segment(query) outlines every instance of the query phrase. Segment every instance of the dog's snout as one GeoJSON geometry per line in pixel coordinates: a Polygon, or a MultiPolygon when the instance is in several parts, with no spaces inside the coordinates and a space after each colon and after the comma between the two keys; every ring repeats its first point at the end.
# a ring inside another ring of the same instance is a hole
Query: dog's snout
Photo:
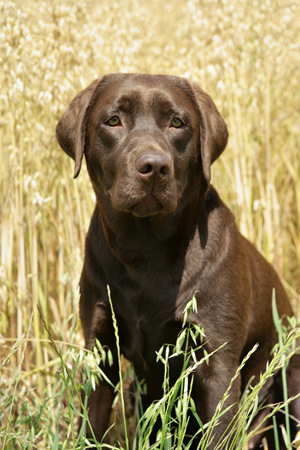
{"type": "Polygon", "coordinates": [[[153,175],[158,175],[163,178],[169,175],[171,171],[171,162],[167,156],[160,154],[148,153],[139,157],[136,161],[136,168],[139,174],[143,177],[149,178],[153,175]]]}

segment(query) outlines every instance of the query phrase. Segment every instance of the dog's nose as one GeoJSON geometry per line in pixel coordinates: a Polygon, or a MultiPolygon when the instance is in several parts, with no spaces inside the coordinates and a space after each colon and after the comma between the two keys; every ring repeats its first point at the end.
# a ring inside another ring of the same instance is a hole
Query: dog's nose
{"type": "Polygon", "coordinates": [[[145,179],[149,179],[156,175],[157,175],[161,178],[167,177],[171,171],[171,162],[168,157],[164,155],[152,153],[148,153],[141,156],[136,160],[136,168],[141,177],[145,179]]]}

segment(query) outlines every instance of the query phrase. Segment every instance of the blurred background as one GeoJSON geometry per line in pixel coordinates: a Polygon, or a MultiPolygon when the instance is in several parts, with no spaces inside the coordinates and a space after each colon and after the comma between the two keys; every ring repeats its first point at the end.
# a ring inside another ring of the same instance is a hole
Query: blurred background
{"type": "Polygon", "coordinates": [[[71,365],[83,341],[77,317],[78,297],[78,284],[83,258],[85,236],[93,209],[95,199],[84,164],[78,180],[72,180],[73,163],[58,146],[55,136],[56,123],[75,95],[95,78],[110,72],[139,72],[172,74],[187,77],[199,83],[211,96],[228,124],[230,137],[227,149],[213,167],[213,183],[222,198],[234,213],[240,229],[277,269],[290,298],[296,314],[300,316],[300,48],[300,3],[286,0],[147,0],[89,0],[78,2],[74,0],[16,0],[0,2],[0,304],[1,310],[0,333],[0,438],[5,448],[22,448],[21,439],[31,439],[29,448],[43,448],[43,426],[51,431],[47,438],[54,442],[57,434],[68,428],[70,420],[64,413],[63,389],[57,381],[59,358],[50,343],[37,309],[38,303],[52,336],[71,365]],[[10,447],[9,440],[14,429],[14,447],[10,447]]]}

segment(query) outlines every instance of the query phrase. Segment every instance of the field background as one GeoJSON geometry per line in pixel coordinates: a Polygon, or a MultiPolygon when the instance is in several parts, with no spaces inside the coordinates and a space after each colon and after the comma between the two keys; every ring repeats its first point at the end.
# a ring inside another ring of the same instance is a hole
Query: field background
{"type": "Polygon", "coordinates": [[[56,123],[75,95],[95,78],[110,72],[140,72],[173,74],[194,79],[211,95],[229,127],[230,139],[226,150],[213,167],[213,184],[234,213],[241,230],[275,266],[291,299],[296,315],[300,316],[300,49],[300,3],[286,0],[201,0],[179,1],[137,0],[95,1],[18,0],[0,2],[0,304],[1,310],[0,333],[0,443],[2,448],[29,448],[55,448],[55,439],[69,441],[70,418],[62,392],[58,357],[49,341],[37,310],[39,303],[46,323],[70,367],[83,342],[77,318],[78,283],[83,257],[85,236],[95,201],[84,163],[78,180],[72,181],[73,163],[58,146],[55,137],[56,123]],[[18,435],[13,447],[9,447],[9,438],[18,435]],[[49,430],[46,441],[43,429],[49,430]]]}

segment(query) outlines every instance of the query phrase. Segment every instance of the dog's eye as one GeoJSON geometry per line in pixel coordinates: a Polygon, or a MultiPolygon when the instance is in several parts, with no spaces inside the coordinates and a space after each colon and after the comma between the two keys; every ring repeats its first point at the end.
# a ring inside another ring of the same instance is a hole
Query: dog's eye
{"type": "Polygon", "coordinates": [[[180,119],[176,118],[174,118],[171,123],[171,126],[176,128],[180,128],[183,124],[183,123],[180,119]]]}
{"type": "Polygon", "coordinates": [[[120,119],[116,116],[114,116],[110,118],[107,123],[112,127],[118,126],[117,125],[120,123],[120,119]]]}

